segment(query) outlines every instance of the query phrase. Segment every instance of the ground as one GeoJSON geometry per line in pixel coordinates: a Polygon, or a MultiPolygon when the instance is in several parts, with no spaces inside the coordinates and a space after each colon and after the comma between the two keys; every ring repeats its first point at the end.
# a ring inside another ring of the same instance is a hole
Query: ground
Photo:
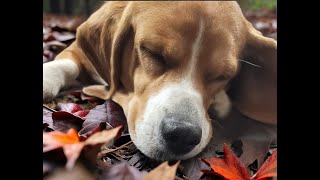
{"type": "MultiPolygon", "coordinates": [[[[44,153],[43,168],[43,175],[44,179],[56,179],[61,177],[69,179],[75,179],[79,177],[83,179],[101,179],[126,177],[130,179],[139,179],[143,176],[147,179],[153,179],[161,174],[163,178],[168,179],[173,173],[176,179],[183,179],[188,177],[191,179],[222,179],[215,175],[205,175],[200,171],[205,169],[210,170],[210,167],[200,161],[199,158],[185,161],[179,162],[179,166],[169,166],[160,162],[156,162],[146,157],[138,151],[131,141],[126,129],[126,122],[121,107],[111,100],[103,100],[83,94],[80,86],[75,86],[75,88],[61,93],[52,101],[44,104],[43,115],[44,146],[49,149],[54,145],[58,147],[44,153]],[[119,132],[106,132],[114,141],[108,139],[104,139],[101,134],[106,129],[114,129],[120,125],[123,127],[119,132]],[[92,143],[92,135],[96,135],[100,141],[92,143]],[[70,154],[78,154],[79,158],[68,155],[67,150],[74,152],[70,154]],[[50,133],[60,131],[67,134],[54,134],[55,140],[50,133]],[[71,128],[75,129],[76,135],[69,131],[71,128]],[[67,167],[73,170],[66,170],[64,167],[67,161],[67,167]],[[150,172],[149,171],[157,167],[156,171],[150,172]],[[72,162],[77,162],[73,168],[72,162]],[[66,143],[66,139],[72,144],[66,143]],[[62,135],[64,142],[61,142],[62,135]],[[77,148],[75,148],[74,144],[77,144],[77,148]],[[60,150],[64,149],[64,153],[60,150]],[[91,151],[94,151],[93,156],[91,151]]],[[[71,43],[75,39],[76,28],[87,18],[83,17],[70,17],[58,16],[50,14],[44,14],[43,25],[43,63],[53,60],[55,56],[71,43]]],[[[258,148],[249,146],[252,142],[247,140],[233,140],[229,142],[225,142],[234,152],[238,156],[242,155],[240,159],[248,168],[253,174],[261,165],[267,156],[271,154],[276,147],[276,143],[270,142],[263,144],[254,144],[259,146],[258,148]]],[[[266,36],[277,39],[277,23],[275,10],[245,11],[246,18],[260,31],[266,36]]],[[[248,120],[249,125],[245,128],[251,127],[257,131],[270,132],[274,133],[274,129],[264,126],[257,125],[248,120]]],[[[207,151],[212,151],[219,156],[219,151],[216,147],[213,149],[208,148],[207,151]]],[[[213,153],[209,153],[204,155],[209,157],[213,153]]],[[[222,138],[220,141],[227,140],[222,138]]]]}

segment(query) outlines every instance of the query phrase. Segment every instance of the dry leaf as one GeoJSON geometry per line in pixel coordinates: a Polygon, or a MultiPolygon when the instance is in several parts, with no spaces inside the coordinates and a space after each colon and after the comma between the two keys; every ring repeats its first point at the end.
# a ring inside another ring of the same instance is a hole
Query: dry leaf
{"type": "MultiPolygon", "coordinates": [[[[215,171],[211,173],[219,174],[227,179],[234,180],[247,180],[251,179],[246,169],[241,162],[233,152],[229,150],[226,144],[224,144],[224,158],[209,158],[202,160],[206,163],[215,171]]],[[[207,172],[209,171],[204,171],[207,172]]]]}
{"type": "Polygon", "coordinates": [[[145,175],[143,179],[146,180],[174,180],[176,175],[177,168],[180,162],[180,161],[171,166],[170,167],[167,160],[166,162],[164,162],[160,165],[151,171],[146,175],[145,175]]]}
{"type": "Polygon", "coordinates": [[[212,171],[203,171],[204,173],[211,174],[216,174],[230,180],[261,180],[266,178],[273,177],[277,176],[276,167],[277,169],[277,150],[274,151],[272,155],[268,158],[257,172],[256,174],[251,177],[250,176],[241,162],[233,152],[229,150],[226,144],[224,144],[224,158],[219,158],[213,157],[215,158],[202,159],[206,164],[210,165],[210,167],[214,170],[212,171]]]}
{"type": "Polygon", "coordinates": [[[70,129],[66,134],[61,132],[53,131],[55,132],[43,132],[43,152],[47,152],[58,148],[63,148],[64,153],[67,159],[67,161],[66,168],[71,169],[78,158],[84,146],[90,145],[91,146],[95,146],[102,147],[100,146],[107,143],[111,140],[118,135],[119,131],[122,127],[120,125],[119,127],[108,130],[101,131],[94,134],[90,137],[84,141],[80,141],[79,138],[78,134],[74,129],[70,129]]]}
{"type": "Polygon", "coordinates": [[[256,174],[251,177],[254,179],[259,180],[270,177],[274,177],[277,176],[277,150],[275,150],[272,154],[272,155],[268,157],[268,158],[256,173],[256,174]]]}

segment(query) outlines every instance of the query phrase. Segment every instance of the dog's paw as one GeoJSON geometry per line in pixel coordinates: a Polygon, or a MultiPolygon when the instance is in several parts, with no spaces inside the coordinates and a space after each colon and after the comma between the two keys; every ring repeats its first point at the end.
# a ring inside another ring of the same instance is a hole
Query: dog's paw
{"type": "Polygon", "coordinates": [[[77,77],[79,73],[79,70],[77,66],[72,60],[66,59],[62,59],[57,61],[53,61],[43,64],[43,100],[46,101],[53,99],[59,92],[61,88],[66,86],[68,84],[72,83],[77,77]]]}
{"type": "Polygon", "coordinates": [[[53,82],[52,80],[44,79],[43,82],[43,101],[46,102],[50,101],[51,100],[58,94],[60,89],[58,85],[53,82]]]}

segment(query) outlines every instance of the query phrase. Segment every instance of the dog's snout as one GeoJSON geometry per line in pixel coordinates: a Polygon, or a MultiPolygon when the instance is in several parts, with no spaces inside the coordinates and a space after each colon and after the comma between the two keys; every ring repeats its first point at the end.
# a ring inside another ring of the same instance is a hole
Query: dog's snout
{"type": "Polygon", "coordinates": [[[182,115],[172,115],[172,114],[164,117],[161,126],[161,132],[166,145],[168,149],[172,152],[176,154],[184,154],[192,150],[196,145],[200,143],[201,139],[202,131],[200,127],[191,121],[186,117],[182,115]]]}

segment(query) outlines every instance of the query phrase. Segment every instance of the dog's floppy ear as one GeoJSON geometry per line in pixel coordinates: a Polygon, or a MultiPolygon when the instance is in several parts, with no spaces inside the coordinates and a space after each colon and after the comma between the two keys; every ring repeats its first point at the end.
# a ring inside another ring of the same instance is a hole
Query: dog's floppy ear
{"type": "Polygon", "coordinates": [[[134,38],[133,34],[132,15],[133,15],[131,6],[133,6],[131,2],[126,8],[122,14],[123,14],[119,21],[117,30],[114,35],[114,38],[112,44],[111,57],[110,61],[111,71],[111,82],[109,98],[120,88],[124,88],[122,89],[125,90],[133,89],[133,69],[136,65],[134,59],[134,38]]]}
{"type": "Polygon", "coordinates": [[[270,124],[277,124],[277,42],[270,38],[265,37],[248,22],[247,23],[248,32],[246,36],[246,41],[240,57],[239,64],[240,68],[238,74],[230,84],[230,88],[228,92],[233,103],[236,108],[245,115],[253,119],[270,124]]]}
{"type": "MultiPolygon", "coordinates": [[[[99,75],[107,82],[109,86],[104,93],[90,94],[105,99],[111,98],[120,85],[121,64],[125,63],[127,62],[120,63],[122,58],[121,54],[125,49],[125,45],[129,38],[131,30],[132,32],[130,3],[126,2],[108,2],[88,18],[77,30],[77,44],[81,49],[93,67],[85,68],[88,70],[96,69],[99,75]]],[[[99,87],[97,91],[101,90],[99,87]]],[[[95,92],[94,90],[89,92],[95,92]]]]}

